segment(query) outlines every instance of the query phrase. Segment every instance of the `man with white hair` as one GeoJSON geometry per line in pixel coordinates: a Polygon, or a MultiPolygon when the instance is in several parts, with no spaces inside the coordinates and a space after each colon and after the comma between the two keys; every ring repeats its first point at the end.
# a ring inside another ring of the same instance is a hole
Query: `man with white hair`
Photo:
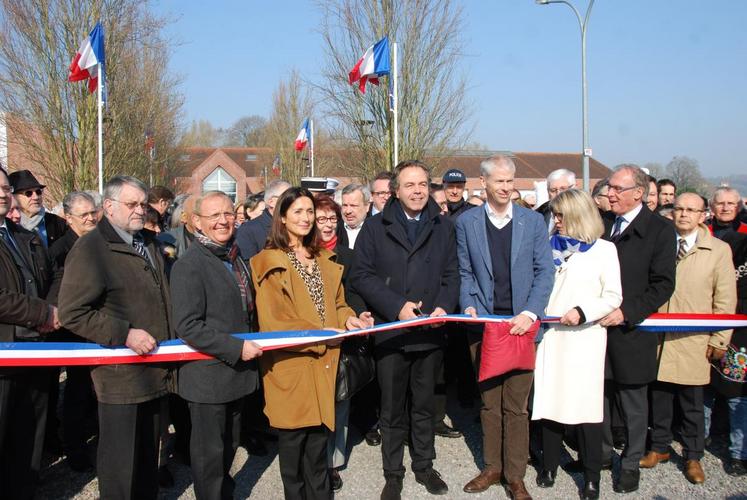
{"type": "Polygon", "coordinates": [[[278,179],[271,182],[266,186],[265,190],[264,199],[266,207],[264,212],[257,218],[246,222],[240,226],[236,233],[236,242],[240,250],[243,259],[247,261],[263,249],[272,223],[272,218],[277,200],[284,191],[292,186],[286,181],[278,179]]]}
{"type": "Polygon", "coordinates": [[[713,194],[711,199],[710,206],[713,216],[710,226],[711,233],[720,238],[727,232],[733,231],[739,233],[743,233],[747,234],[747,224],[739,220],[738,215],[742,207],[742,200],[740,194],[736,189],[726,186],[721,186],[716,189],[713,194]]]}
{"type": "Polygon", "coordinates": [[[576,178],[575,173],[564,168],[551,171],[547,178],[547,189],[549,200],[536,210],[543,216],[548,229],[548,233],[552,233],[554,229],[554,222],[550,208],[549,201],[555,198],[561,192],[571,189],[576,188],[576,178]]]}
{"type": "Polygon", "coordinates": [[[347,246],[352,249],[359,234],[367,215],[371,198],[371,194],[367,186],[359,184],[352,183],[347,185],[342,189],[341,198],[341,210],[343,218],[345,234],[347,242],[347,246]]]}

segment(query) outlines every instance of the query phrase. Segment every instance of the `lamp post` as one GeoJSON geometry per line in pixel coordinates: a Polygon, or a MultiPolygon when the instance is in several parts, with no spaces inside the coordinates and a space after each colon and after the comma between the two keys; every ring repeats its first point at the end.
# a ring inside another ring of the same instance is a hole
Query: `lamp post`
{"type": "Polygon", "coordinates": [[[586,32],[594,0],[590,0],[583,20],[580,13],[573,4],[566,0],[535,0],[537,4],[544,5],[556,3],[561,3],[570,7],[574,13],[578,21],[581,34],[581,62],[582,84],[582,133],[583,137],[582,142],[582,160],[583,188],[588,191],[590,190],[589,169],[589,158],[592,153],[591,149],[588,144],[588,116],[586,66],[586,32]]]}

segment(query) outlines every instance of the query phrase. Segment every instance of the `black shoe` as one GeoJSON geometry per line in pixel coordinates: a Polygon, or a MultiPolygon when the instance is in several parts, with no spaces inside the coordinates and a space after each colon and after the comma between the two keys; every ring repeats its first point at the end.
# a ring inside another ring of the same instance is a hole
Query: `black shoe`
{"type": "Polygon", "coordinates": [[[442,437],[449,438],[458,438],[462,437],[462,433],[458,430],[450,426],[443,421],[434,426],[434,431],[435,435],[442,437]]]}
{"type": "Polygon", "coordinates": [[[71,453],[67,457],[67,463],[70,468],[75,472],[82,473],[89,472],[93,470],[93,465],[87,454],[83,451],[71,453]]]}
{"type": "Polygon", "coordinates": [[[441,476],[435,469],[431,468],[424,471],[415,471],[414,473],[417,482],[424,485],[429,493],[433,495],[444,495],[448,493],[448,487],[445,482],[441,478],[441,476]]]}
{"type": "Polygon", "coordinates": [[[581,492],[581,500],[596,500],[600,497],[599,482],[597,481],[585,481],[584,486],[581,492]]]}
{"type": "Polygon", "coordinates": [[[629,493],[638,490],[640,478],[640,470],[621,470],[618,482],[613,486],[613,490],[618,493],[629,493]]]}
{"type": "Polygon", "coordinates": [[[399,476],[392,476],[386,476],[386,482],[380,496],[380,500],[401,500],[401,492],[403,488],[403,478],[399,476]]]}
{"type": "Polygon", "coordinates": [[[742,476],[747,474],[747,467],[745,467],[745,461],[739,460],[740,459],[729,458],[724,463],[724,469],[727,474],[731,476],[742,476]]]}
{"type": "Polygon", "coordinates": [[[615,449],[622,450],[626,446],[627,442],[627,438],[626,429],[623,427],[612,427],[612,433],[613,445],[615,449]]]}
{"type": "Polygon", "coordinates": [[[257,436],[252,434],[247,434],[243,440],[243,445],[247,451],[251,456],[265,456],[269,453],[262,439],[257,436]]]}
{"type": "Polygon", "coordinates": [[[368,431],[364,436],[366,441],[367,445],[372,446],[379,446],[381,443],[381,435],[378,429],[375,428],[368,431]]]}
{"type": "Polygon", "coordinates": [[[538,473],[536,481],[537,485],[542,488],[550,488],[554,486],[557,471],[551,471],[543,469],[538,473]]]}
{"type": "Polygon", "coordinates": [[[166,466],[161,466],[158,470],[158,483],[161,488],[170,488],[174,486],[174,480],[173,476],[169,470],[166,466]]]}
{"type": "Polygon", "coordinates": [[[343,486],[343,482],[339,473],[337,469],[331,467],[328,471],[332,491],[337,491],[341,490],[343,486]]]}

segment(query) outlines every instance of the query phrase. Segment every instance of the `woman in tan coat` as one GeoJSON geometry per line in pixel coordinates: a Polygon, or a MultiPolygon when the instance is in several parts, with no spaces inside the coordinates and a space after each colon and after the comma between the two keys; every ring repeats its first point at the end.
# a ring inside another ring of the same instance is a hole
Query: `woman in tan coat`
{"type": "MultiPolygon", "coordinates": [[[[319,248],[313,196],[306,188],[290,188],[278,199],[266,248],[250,260],[255,291],[260,331],[314,330],[325,329],[339,331],[373,326],[370,318],[357,318],[353,310],[347,306],[341,281],[343,268],[335,262],[336,256],[328,250],[319,248]]],[[[279,430],[279,461],[286,499],[319,499],[332,497],[327,471],[327,432],[335,429],[335,389],[340,339],[265,352],[260,364],[266,400],[265,412],[271,425],[279,430]]]]}

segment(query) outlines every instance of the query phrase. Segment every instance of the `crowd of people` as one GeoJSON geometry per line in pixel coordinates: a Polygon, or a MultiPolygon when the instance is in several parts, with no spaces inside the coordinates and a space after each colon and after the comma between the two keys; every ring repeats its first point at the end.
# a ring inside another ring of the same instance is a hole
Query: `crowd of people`
{"type": "Polygon", "coordinates": [[[742,197],[733,187],[717,187],[710,200],[652,177],[634,164],[620,165],[588,193],[578,188],[573,172],[559,169],[547,176],[547,202],[536,207],[536,194],[524,196],[515,187],[516,168],[510,156],[496,155],[480,163],[481,196],[467,195],[465,173],[453,167],[434,183],[429,166],[417,160],[404,161],[365,184],[310,183],[298,187],[277,179],[239,204],[221,191],[176,196],[164,186],[148,187],[132,176],[115,176],[107,182],[102,193],[72,192],[63,198],[60,217],[45,208],[45,188],[28,169],[0,175],[0,342],[92,342],[105,346],[126,346],[140,356],[153,353],[164,340],[178,338],[209,358],[176,364],[159,362],[65,367],[62,410],[58,418],[61,367],[0,367],[0,497],[33,499],[44,451],[63,457],[74,472],[89,472],[95,467],[101,499],[154,499],[173,482],[167,463],[176,457],[190,466],[197,499],[233,499],[231,466],[240,444],[252,455],[266,454],[265,440],[276,440],[285,499],[324,499],[343,487],[349,426],[356,426],[369,446],[380,446],[384,481],[381,500],[400,499],[405,475],[405,448],[416,480],[432,495],[446,495],[451,487],[434,467],[436,437],[460,438],[463,434],[446,420],[447,386],[465,407],[479,397],[484,465],[462,489],[473,494],[501,484],[515,500],[531,499],[524,482],[528,462],[535,460],[538,487],[554,487],[564,441],[580,453],[567,470],[584,473],[580,498],[599,498],[601,471],[611,469],[614,450],[621,450],[620,470],[613,487],[619,494],[638,490],[641,470],[670,460],[675,436],[682,444],[685,478],[696,485],[707,480],[701,461],[718,412],[729,422],[729,457],[723,465],[730,475],[747,475],[746,330],[650,333],[637,325],[653,313],[747,314],[747,225],[742,197]],[[243,332],[287,332],[329,329],[330,340],[270,350],[231,334],[243,332]],[[427,316],[437,319],[429,326],[391,329],[369,336],[340,337],[332,334],[427,316]],[[445,323],[437,318],[449,314],[506,317],[505,323],[445,323]],[[558,323],[539,325],[547,316],[560,318],[558,323]]]}

